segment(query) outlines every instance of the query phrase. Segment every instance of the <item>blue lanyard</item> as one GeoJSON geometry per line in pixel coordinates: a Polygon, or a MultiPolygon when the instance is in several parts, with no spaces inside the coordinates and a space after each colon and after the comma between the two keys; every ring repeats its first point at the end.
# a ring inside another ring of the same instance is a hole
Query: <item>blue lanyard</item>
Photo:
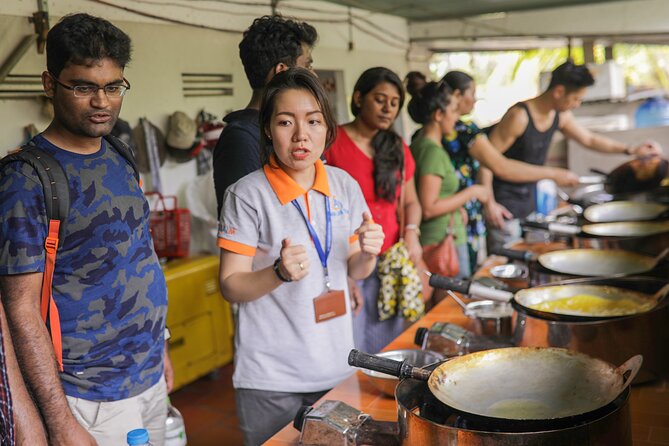
{"type": "Polygon", "coordinates": [[[331,251],[332,245],[332,232],[331,213],[329,201],[329,197],[325,196],[326,235],[325,248],[321,247],[320,241],[318,236],[307,216],[303,211],[297,200],[292,200],[291,203],[298,209],[306,224],[313,241],[320,260],[324,270],[325,282],[326,287],[329,289],[330,285],[327,265],[327,261],[331,251]]]}

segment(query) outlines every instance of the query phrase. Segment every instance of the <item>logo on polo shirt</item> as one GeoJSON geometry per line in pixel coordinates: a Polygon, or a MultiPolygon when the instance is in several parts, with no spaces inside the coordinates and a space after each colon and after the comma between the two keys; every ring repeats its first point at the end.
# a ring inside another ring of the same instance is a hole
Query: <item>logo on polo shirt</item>
{"type": "Polygon", "coordinates": [[[350,213],[349,209],[345,208],[343,203],[336,198],[337,197],[333,195],[331,202],[331,215],[334,217],[340,216],[347,215],[350,213]]]}
{"type": "Polygon", "coordinates": [[[236,228],[221,223],[220,226],[219,232],[231,236],[236,234],[236,228]]]}

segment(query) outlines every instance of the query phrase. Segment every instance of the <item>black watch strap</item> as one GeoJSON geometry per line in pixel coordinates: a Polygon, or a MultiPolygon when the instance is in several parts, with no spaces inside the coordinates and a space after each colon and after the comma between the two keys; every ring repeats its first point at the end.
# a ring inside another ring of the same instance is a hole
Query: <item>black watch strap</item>
{"type": "Polygon", "coordinates": [[[281,274],[279,267],[280,261],[281,263],[281,259],[280,257],[275,260],[275,261],[273,265],[273,270],[277,277],[283,282],[292,282],[292,279],[286,278],[281,274]]]}

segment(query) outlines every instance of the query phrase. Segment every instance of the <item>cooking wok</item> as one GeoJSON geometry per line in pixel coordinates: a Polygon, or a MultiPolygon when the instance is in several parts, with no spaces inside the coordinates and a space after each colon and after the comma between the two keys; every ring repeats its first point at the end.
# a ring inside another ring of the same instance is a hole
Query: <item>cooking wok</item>
{"type": "Polygon", "coordinates": [[[548,313],[561,316],[560,320],[590,320],[594,318],[601,319],[635,315],[649,311],[656,307],[669,291],[669,284],[652,295],[614,286],[586,284],[567,284],[536,287],[520,290],[514,296],[515,303],[544,317],[548,313]]]}
{"type": "Polygon", "coordinates": [[[660,186],[663,181],[667,176],[669,171],[669,161],[657,156],[647,156],[628,161],[622,164],[607,174],[595,169],[590,169],[596,173],[606,175],[604,186],[607,192],[614,194],[643,192],[660,186]]]}
{"type": "Polygon", "coordinates": [[[657,203],[649,203],[629,201],[614,201],[606,203],[596,204],[589,207],[584,211],[584,217],[589,221],[595,223],[621,222],[626,221],[654,220],[669,217],[669,206],[657,203]]]}
{"type": "Polygon", "coordinates": [[[558,273],[579,276],[601,276],[628,275],[648,272],[654,269],[661,260],[669,254],[669,248],[664,249],[658,256],[654,257],[639,254],[623,250],[583,249],[558,250],[544,253],[537,256],[530,252],[506,249],[502,248],[495,251],[495,254],[502,255],[516,260],[529,261],[535,260],[542,266],[547,269],[558,273]]]}
{"type": "Polygon", "coordinates": [[[525,313],[548,320],[580,322],[634,315],[650,311],[656,307],[669,292],[669,283],[652,295],[615,286],[586,283],[588,279],[575,280],[568,284],[541,286],[518,290],[514,294],[483,286],[472,281],[455,279],[437,275],[431,275],[429,284],[433,287],[449,290],[476,297],[511,303],[516,310],[521,310],[525,313]]]}
{"type": "Polygon", "coordinates": [[[553,233],[566,234],[576,236],[620,237],[642,237],[655,235],[669,232],[669,222],[639,221],[620,221],[614,222],[586,224],[581,226],[569,224],[557,223],[535,222],[526,221],[522,224],[527,227],[543,229],[553,233]]]}
{"type": "Polygon", "coordinates": [[[404,361],[400,362],[367,354],[354,349],[349,355],[348,364],[404,378],[410,378],[426,381],[431,392],[442,403],[462,413],[494,420],[536,421],[555,420],[581,416],[604,406],[616,399],[631,382],[641,366],[642,359],[640,355],[634,356],[617,368],[608,363],[577,352],[555,348],[514,347],[477,352],[454,358],[442,363],[432,371],[411,366],[404,361]]]}
{"type": "MultiPolygon", "coordinates": [[[[538,228],[542,231],[548,231],[551,240],[564,240],[573,248],[601,249],[612,250],[624,250],[646,255],[654,256],[658,254],[665,248],[669,246],[669,221],[629,221],[605,223],[597,223],[578,225],[573,224],[538,222],[525,221],[522,226],[531,230],[538,228]]],[[[526,233],[527,238],[531,236],[526,233]]]]}

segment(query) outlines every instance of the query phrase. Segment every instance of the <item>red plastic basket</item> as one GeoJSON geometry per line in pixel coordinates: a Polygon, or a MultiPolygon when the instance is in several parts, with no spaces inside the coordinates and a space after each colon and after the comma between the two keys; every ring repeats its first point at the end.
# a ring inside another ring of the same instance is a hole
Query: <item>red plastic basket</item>
{"type": "Polygon", "coordinates": [[[149,223],[155,250],[159,257],[185,257],[189,255],[190,233],[190,213],[188,209],[178,208],[176,196],[164,196],[157,192],[147,192],[146,194],[150,207],[150,216],[149,223]]]}

